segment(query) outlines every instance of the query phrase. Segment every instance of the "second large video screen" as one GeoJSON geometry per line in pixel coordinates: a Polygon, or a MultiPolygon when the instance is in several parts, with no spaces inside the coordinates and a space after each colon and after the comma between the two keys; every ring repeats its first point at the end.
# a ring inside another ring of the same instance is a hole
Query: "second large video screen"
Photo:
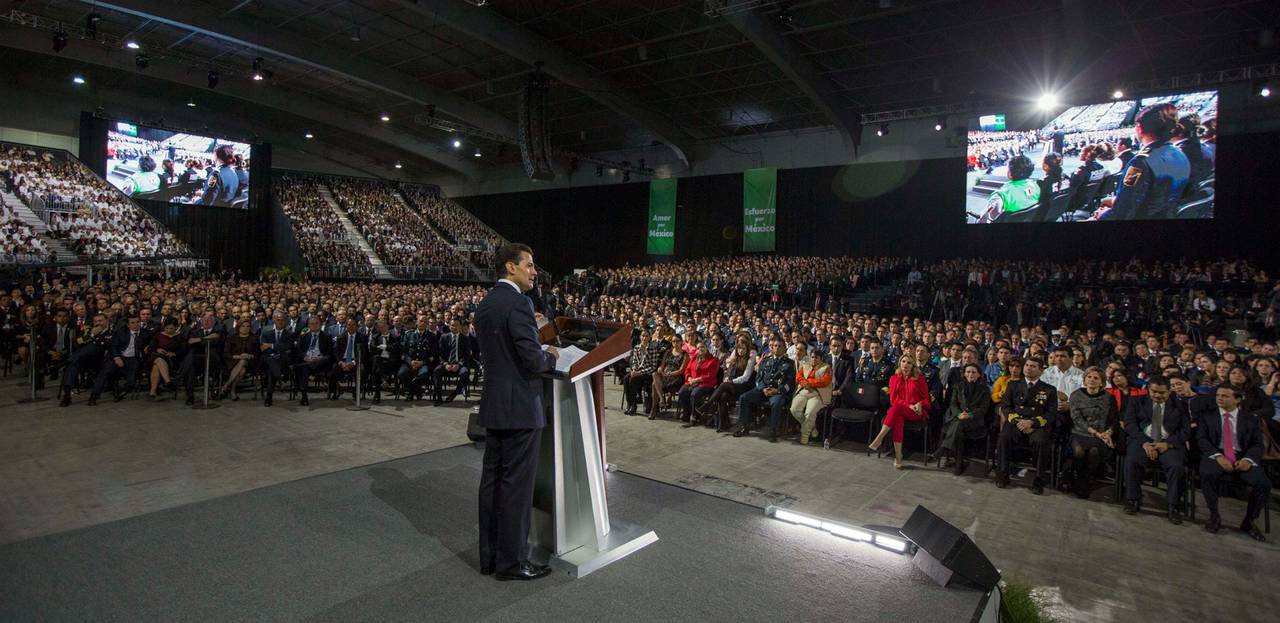
{"type": "Polygon", "coordinates": [[[107,136],[106,169],[108,182],[135,199],[248,209],[251,159],[251,146],[247,143],[114,121],[110,124],[107,136]]]}
{"type": "Polygon", "coordinates": [[[1006,128],[1004,115],[983,116],[968,131],[966,190],[966,221],[971,224],[1046,222],[1086,222],[1136,220],[1201,219],[1213,218],[1218,92],[1208,91],[1135,99],[1119,99],[1104,103],[1071,107],[1043,126],[1006,128]]]}

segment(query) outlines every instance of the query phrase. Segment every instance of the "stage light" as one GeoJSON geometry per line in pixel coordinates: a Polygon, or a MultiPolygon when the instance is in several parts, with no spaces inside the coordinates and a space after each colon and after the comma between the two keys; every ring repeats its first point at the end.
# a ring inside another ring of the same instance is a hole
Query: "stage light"
{"type": "Polygon", "coordinates": [[[939,131],[943,130],[946,126],[946,118],[943,116],[939,116],[936,122],[934,127],[935,131],[939,131]]]}
{"type": "Polygon", "coordinates": [[[1271,89],[1267,86],[1263,86],[1259,91],[1259,95],[1264,98],[1269,97],[1272,93],[1271,89]]]}
{"type": "Polygon", "coordinates": [[[380,120],[383,122],[388,122],[392,119],[391,118],[388,114],[384,113],[380,116],[380,120]]]}
{"type": "Polygon", "coordinates": [[[68,45],[68,37],[66,32],[61,30],[53,33],[53,48],[54,52],[61,52],[68,45]]]}
{"type": "Polygon", "coordinates": [[[1046,92],[1041,94],[1036,103],[1038,108],[1044,111],[1050,111],[1056,108],[1059,104],[1058,98],[1056,94],[1046,92]]]}
{"type": "Polygon", "coordinates": [[[149,56],[143,53],[139,53],[135,55],[135,66],[140,70],[144,70],[148,68],[149,64],[149,56]]]}
{"type": "Polygon", "coordinates": [[[473,154],[474,158],[478,158],[482,157],[482,154],[478,147],[473,154]]]}
{"type": "Polygon", "coordinates": [[[261,81],[265,79],[265,74],[262,68],[264,61],[262,57],[256,57],[252,63],[252,79],[255,81],[261,81]]]}
{"type": "Polygon", "coordinates": [[[872,533],[864,530],[827,522],[824,521],[822,527],[831,534],[855,541],[870,542],[873,538],[872,533]]]}
{"type": "Polygon", "coordinates": [[[314,135],[310,132],[306,132],[304,135],[305,140],[306,139],[313,139],[314,135]]]}
{"type": "Polygon", "coordinates": [[[874,535],[874,542],[876,545],[898,553],[904,553],[907,549],[907,541],[878,533],[874,535]]]}
{"type": "Polygon", "coordinates": [[[86,18],[85,33],[91,38],[95,37],[97,33],[97,26],[103,17],[99,14],[95,12],[90,14],[86,18]]]}
{"type": "Polygon", "coordinates": [[[822,528],[822,520],[817,518],[786,510],[777,508],[774,512],[774,518],[791,523],[808,526],[820,529],[822,528]]]}
{"type": "Polygon", "coordinates": [[[460,139],[456,138],[452,141],[452,146],[456,149],[458,149],[462,147],[462,142],[460,139]]]}
{"type": "Polygon", "coordinates": [[[189,98],[189,100],[186,105],[189,107],[193,108],[197,107],[197,104],[195,103],[193,98],[189,98]]]}
{"type": "Polygon", "coordinates": [[[72,76],[72,82],[77,85],[82,85],[86,83],[85,79],[81,74],[77,74],[72,76]]]}
{"type": "Polygon", "coordinates": [[[881,137],[889,135],[889,123],[882,123],[877,130],[877,136],[881,137]]]}
{"type": "Polygon", "coordinates": [[[140,44],[133,40],[129,40],[125,43],[125,47],[129,49],[136,50],[140,49],[140,44]]]}
{"type": "Polygon", "coordinates": [[[1121,99],[1124,97],[1124,93],[1122,90],[1118,89],[1112,93],[1112,98],[1115,99],[1121,99]]]}
{"type": "Polygon", "coordinates": [[[207,75],[207,84],[209,89],[213,89],[217,87],[220,79],[220,73],[215,70],[210,70],[207,75]]]}
{"type": "Polygon", "coordinates": [[[397,169],[402,169],[402,164],[398,161],[397,161],[394,166],[397,169]]]}

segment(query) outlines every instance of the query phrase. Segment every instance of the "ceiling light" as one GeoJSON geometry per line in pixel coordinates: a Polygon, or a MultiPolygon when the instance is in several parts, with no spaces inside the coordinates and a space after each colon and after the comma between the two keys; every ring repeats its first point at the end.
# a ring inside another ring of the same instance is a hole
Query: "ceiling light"
{"type": "Polygon", "coordinates": [[[1036,102],[1037,107],[1041,110],[1046,111],[1050,111],[1058,107],[1059,103],[1057,95],[1053,93],[1045,92],[1040,95],[1036,102]]]}
{"type": "Polygon", "coordinates": [[[482,154],[478,147],[473,155],[476,159],[482,157],[482,154]]]}
{"type": "Polygon", "coordinates": [[[313,139],[314,135],[310,132],[306,132],[304,135],[305,140],[306,139],[313,139]]]}
{"type": "Polygon", "coordinates": [[[452,142],[452,146],[456,149],[461,148],[462,144],[462,143],[461,139],[455,138],[452,142]]]}
{"type": "Polygon", "coordinates": [[[1115,99],[1121,99],[1124,97],[1124,93],[1122,90],[1118,89],[1112,93],[1112,98],[1115,99]]]}
{"type": "Polygon", "coordinates": [[[946,120],[945,116],[939,116],[936,122],[934,127],[935,131],[939,131],[943,130],[946,126],[946,120]]]}
{"type": "Polygon", "coordinates": [[[125,44],[125,48],[136,50],[140,49],[140,44],[133,40],[128,40],[125,44]]]}
{"type": "Polygon", "coordinates": [[[215,70],[210,70],[207,75],[207,80],[208,88],[212,89],[216,88],[219,82],[220,78],[220,73],[215,70]]]}
{"type": "Polygon", "coordinates": [[[881,137],[889,135],[889,123],[881,123],[877,131],[877,136],[881,137]]]}
{"type": "Polygon", "coordinates": [[[68,45],[68,37],[66,31],[58,31],[53,34],[53,48],[54,52],[61,52],[68,45]]]}
{"type": "Polygon", "coordinates": [[[265,78],[263,74],[259,71],[255,71],[252,76],[253,81],[263,81],[265,78]]]}
{"type": "Polygon", "coordinates": [[[384,113],[380,116],[380,120],[383,122],[388,122],[392,119],[391,118],[388,114],[384,113]]]}
{"type": "Polygon", "coordinates": [[[1272,92],[1269,86],[1263,86],[1259,91],[1259,95],[1264,98],[1270,96],[1272,92]]]}
{"type": "Polygon", "coordinates": [[[85,84],[86,82],[85,78],[81,74],[77,74],[72,76],[72,81],[74,84],[81,85],[85,84]]]}
{"type": "Polygon", "coordinates": [[[398,161],[397,161],[394,166],[397,169],[402,169],[402,164],[398,161]]]}
{"type": "Polygon", "coordinates": [[[197,107],[197,104],[195,103],[193,98],[189,98],[189,100],[186,105],[193,108],[197,107]]]}
{"type": "Polygon", "coordinates": [[[265,74],[262,68],[264,61],[262,57],[257,57],[253,60],[252,67],[252,79],[255,81],[261,81],[265,79],[265,74]]]}

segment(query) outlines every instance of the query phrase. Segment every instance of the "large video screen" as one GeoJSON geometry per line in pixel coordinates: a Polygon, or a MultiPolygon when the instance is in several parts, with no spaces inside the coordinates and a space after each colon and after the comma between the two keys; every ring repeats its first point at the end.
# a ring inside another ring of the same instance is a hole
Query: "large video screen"
{"type": "Polygon", "coordinates": [[[108,182],[135,199],[248,209],[251,160],[251,146],[247,143],[114,121],[109,126],[107,139],[106,170],[108,182]]]}
{"type": "Polygon", "coordinates": [[[1005,115],[988,115],[972,121],[968,135],[966,190],[966,222],[971,224],[1049,222],[1088,222],[1134,220],[1204,219],[1213,218],[1218,92],[1208,91],[1134,99],[1124,99],[1069,108],[1041,127],[1007,127],[1005,115]]]}

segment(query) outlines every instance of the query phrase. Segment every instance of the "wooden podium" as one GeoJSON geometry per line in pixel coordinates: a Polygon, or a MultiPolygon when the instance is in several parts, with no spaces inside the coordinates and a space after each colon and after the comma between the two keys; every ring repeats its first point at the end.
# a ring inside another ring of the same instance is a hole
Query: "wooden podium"
{"type": "Polygon", "coordinates": [[[541,343],[560,347],[577,346],[588,353],[570,367],[569,372],[544,375],[543,395],[550,422],[543,430],[535,489],[531,540],[536,553],[546,556],[552,566],[580,577],[599,569],[657,540],[654,532],[614,520],[609,517],[605,480],[606,464],[604,413],[604,370],[631,353],[630,327],[619,323],[559,317],[539,330],[541,343]]]}

